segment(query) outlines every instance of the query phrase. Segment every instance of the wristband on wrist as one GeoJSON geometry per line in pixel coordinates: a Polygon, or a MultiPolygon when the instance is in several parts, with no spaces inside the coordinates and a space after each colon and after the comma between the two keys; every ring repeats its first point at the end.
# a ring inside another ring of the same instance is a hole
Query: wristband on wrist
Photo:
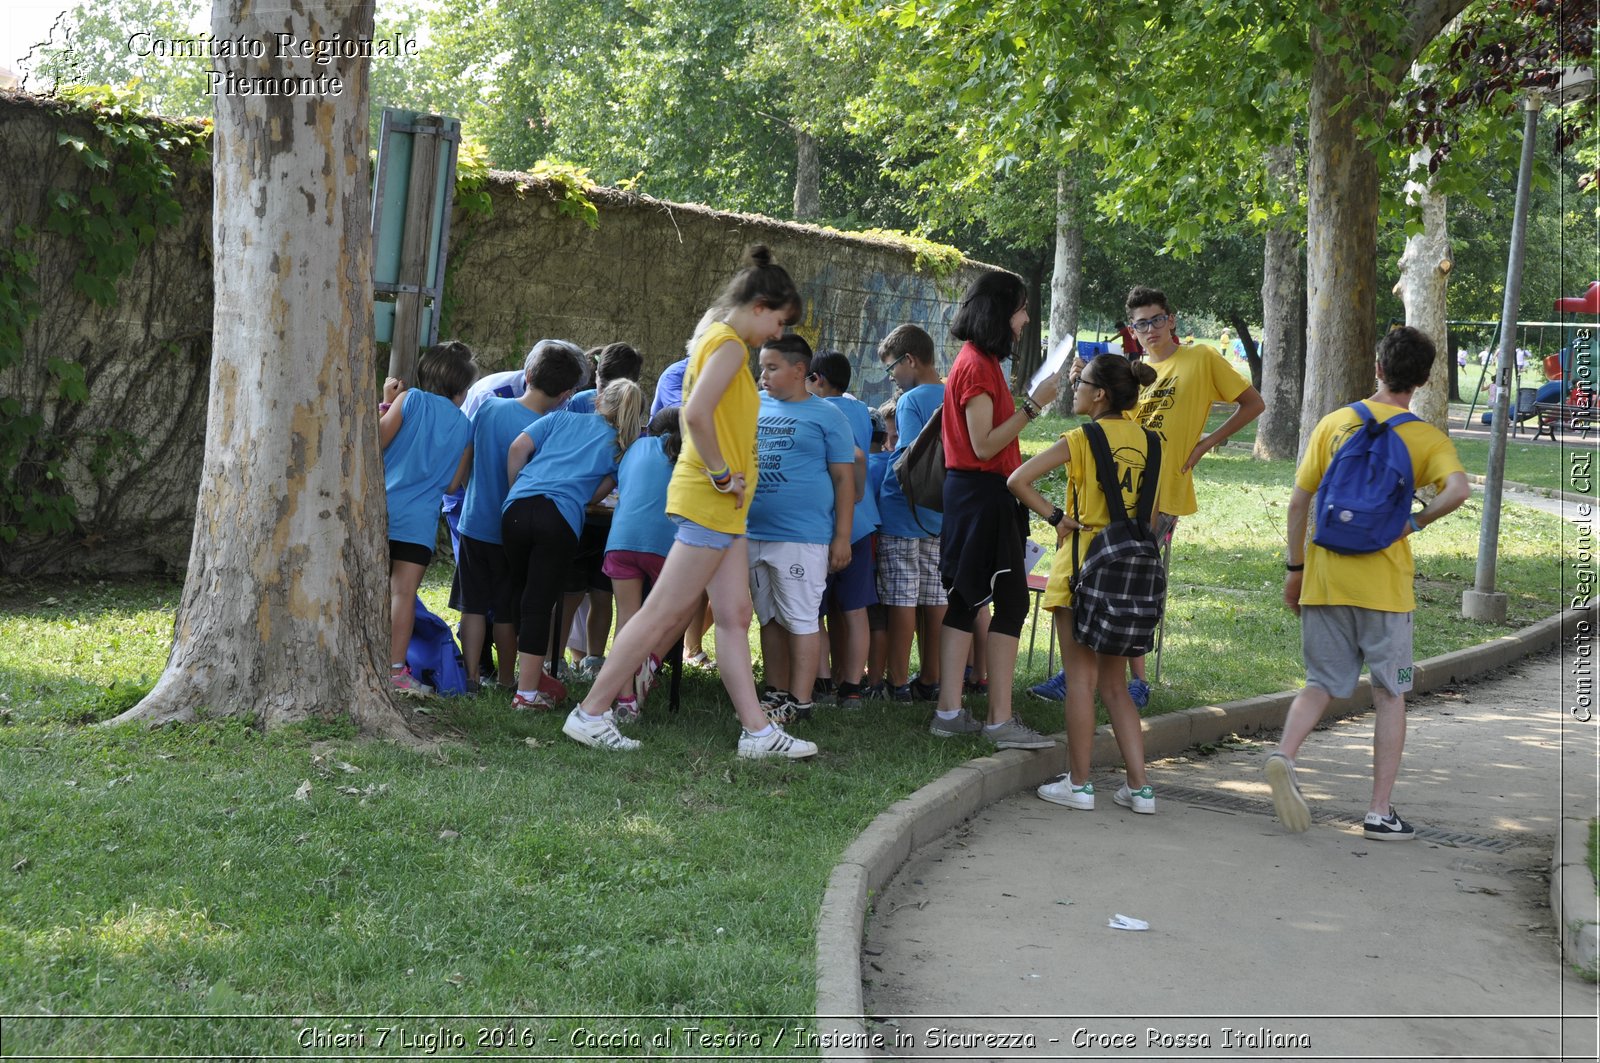
{"type": "Polygon", "coordinates": [[[1418,522],[1416,518],[1416,514],[1410,514],[1408,517],[1408,521],[1410,529],[1413,533],[1418,533],[1422,530],[1422,526],[1418,522]]]}
{"type": "Polygon", "coordinates": [[[1296,564],[1286,564],[1285,567],[1288,572],[1299,572],[1303,571],[1305,567],[1304,563],[1296,564]]]}
{"type": "Polygon", "coordinates": [[[1052,526],[1059,526],[1060,522],[1064,519],[1064,513],[1060,507],[1056,506],[1049,515],[1045,518],[1046,522],[1052,526]]]}
{"type": "Polygon", "coordinates": [[[1035,419],[1039,414],[1039,408],[1032,402],[1030,398],[1024,396],[1019,399],[1019,407],[1030,420],[1035,419]]]}
{"type": "Polygon", "coordinates": [[[378,407],[380,415],[387,413],[392,406],[392,402],[381,402],[378,407]]]}

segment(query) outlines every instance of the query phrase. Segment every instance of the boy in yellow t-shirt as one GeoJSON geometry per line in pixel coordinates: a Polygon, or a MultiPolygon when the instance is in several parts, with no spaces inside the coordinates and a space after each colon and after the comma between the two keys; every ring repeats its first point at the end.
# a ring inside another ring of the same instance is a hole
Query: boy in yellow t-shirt
{"type": "MultiPolygon", "coordinates": [[[[1285,603],[1300,616],[1307,683],[1290,706],[1278,748],[1263,765],[1280,821],[1291,831],[1305,831],[1310,825],[1309,809],[1294,779],[1294,757],[1333,697],[1348,697],[1354,690],[1364,662],[1371,676],[1375,712],[1374,773],[1371,803],[1362,828],[1367,839],[1402,841],[1414,838],[1414,829],[1397,815],[1390,802],[1405,737],[1404,695],[1411,687],[1412,665],[1413,564],[1409,536],[1459,507],[1471,494],[1465,471],[1448,437],[1431,424],[1417,420],[1393,428],[1409,450],[1415,484],[1436,486],[1438,493],[1428,505],[1412,515],[1408,533],[1380,552],[1339,555],[1310,541],[1315,529],[1308,526],[1313,500],[1334,454],[1362,424],[1359,414],[1344,406],[1323,417],[1313,432],[1298,471],[1288,514],[1288,549],[1285,603]]],[[[1377,346],[1378,390],[1363,403],[1377,420],[1385,421],[1409,409],[1416,388],[1427,382],[1436,351],[1430,338],[1412,327],[1391,330],[1377,346]]]]}

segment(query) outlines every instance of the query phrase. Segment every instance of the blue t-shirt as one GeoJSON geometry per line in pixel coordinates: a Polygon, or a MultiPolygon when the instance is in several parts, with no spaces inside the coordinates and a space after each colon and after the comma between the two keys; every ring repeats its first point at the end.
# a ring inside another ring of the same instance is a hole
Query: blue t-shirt
{"type": "Polygon", "coordinates": [[[853,444],[846,416],[831,404],[812,396],[793,402],[778,401],[762,393],[757,424],[758,488],[750,508],[747,533],[752,540],[800,543],[828,544],[832,541],[834,518],[834,491],[828,465],[838,463],[853,463],[853,444]]]}
{"type": "Polygon", "coordinates": [[[662,409],[683,406],[682,394],[683,380],[689,359],[686,357],[666,367],[658,380],[650,412],[652,418],[662,409]]]}
{"type": "Polygon", "coordinates": [[[497,544],[502,543],[501,518],[505,497],[508,491],[507,471],[508,451],[511,444],[527,427],[542,416],[517,400],[491,396],[484,401],[472,418],[474,455],[472,475],[466,490],[459,527],[460,532],[482,542],[497,544]]]}
{"type": "Polygon", "coordinates": [[[478,408],[490,397],[515,398],[522,396],[526,389],[526,374],[521,370],[506,370],[481,377],[470,387],[462,408],[463,414],[469,418],[474,416],[478,408]]]}
{"type": "Polygon", "coordinates": [[[523,433],[533,441],[536,450],[506,494],[505,506],[521,498],[543,495],[549,498],[576,534],[581,536],[585,509],[604,478],[617,474],[616,431],[603,417],[554,410],[527,427],[523,433]]]}
{"type": "Polygon", "coordinates": [[[624,550],[666,556],[675,538],[676,526],[666,513],[667,490],[674,464],[666,457],[661,437],[647,437],[632,445],[623,458],[618,471],[618,500],[607,542],[607,551],[624,550]]]}
{"type": "Polygon", "coordinates": [[[867,468],[868,492],[881,503],[883,483],[886,476],[892,477],[891,465],[895,455],[888,450],[867,454],[867,468]]]}
{"type": "MultiPolygon", "coordinates": [[[[851,395],[846,394],[839,396],[829,396],[824,399],[844,413],[851,429],[854,443],[865,454],[870,451],[872,429],[870,408],[863,402],[851,395]]],[[[876,531],[879,523],[879,516],[875,493],[869,482],[861,500],[855,503],[852,520],[852,543],[857,542],[876,531]]]]}
{"type": "Polygon", "coordinates": [[[573,413],[590,414],[595,412],[596,389],[591,388],[586,390],[575,393],[563,404],[559,408],[564,411],[573,413]]]}
{"type": "Polygon", "coordinates": [[[412,387],[402,394],[402,421],[399,430],[383,451],[389,540],[425,546],[431,551],[436,546],[441,498],[455,474],[472,434],[471,424],[450,399],[412,387]]]}
{"type": "MultiPolygon", "coordinates": [[[[942,528],[942,513],[918,506],[916,519],[891,469],[883,478],[879,499],[880,531],[885,534],[903,538],[923,538],[939,534],[942,528]]],[[[896,428],[899,440],[891,458],[897,459],[911,446],[924,425],[942,405],[944,396],[943,383],[918,385],[901,396],[896,405],[896,428]]]]}

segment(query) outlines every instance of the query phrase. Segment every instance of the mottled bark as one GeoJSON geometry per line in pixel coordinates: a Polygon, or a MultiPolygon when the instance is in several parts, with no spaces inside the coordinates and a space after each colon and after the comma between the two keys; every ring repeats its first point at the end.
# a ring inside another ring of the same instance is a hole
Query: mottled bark
{"type": "MultiPolygon", "coordinates": [[[[1078,202],[1077,176],[1065,168],[1058,170],[1056,229],[1054,265],[1051,281],[1051,301],[1049,321],[1049,348],[1052,352],[1058,343],[1068,337],[1075,337],[1078,323],[1082,282],[1083,242],[1082,211],[1078,202]]],[[[1057,412],[1070,413],[1072,398],[1070,392],[1064,388],[1056,403],[1057,412]]]]}
{"type": "MultiPolygon", "coordinates": [[[[1288,461],[1297,457],[1305,359],[1305,296],[1301,237],[1289,215],[1285,215],[1266,233],[1263,269],[1263,342],[1271,355],[1263,364],[1261,389],[1266,408],[1258,422],[1254,452],[1258,458],[1288,461]]],[[[1297,195],[1300,182],[1296,151],[1292,144],[1273,148],[1268,155],[1268,176],[1278,198],[1291,200],[1297,195]]]]}
{"type": "MultiPolygon", "coordinates": [[[[1406,187],[1408,199],[1421,207],[1424,231],[1409,238],[1398,262],[1400,277],[1394,289],[1404,303],[1406,324],[1424,332],[1436,343],[1437,355],[1428,383],[1417,390],[1410,408],[1414,413],[1443,430],[1447,429],[1450,371],[1454,356],[1448,345],[1447,314],[1447,285],[1451,262],[1445,197],[1434,194],[1430,185],[1412,181],[1406,187]]],[[[1420,152],[1412,158],[1413,165],[1426,163],[1427,152],[1420,152]]]]}
{"type": "Polygon", "coordinates": [[[816,138],[805,131],[796,131],[796,171],[793,204],[794,220],[803,222],[816,220],[820,215],[820,163],[816,138]]]}
{"type": "Polygon", "coordinates": [[[273,34],[288,33],[300,40],[371,37],[373,5],[322,2],[261,8],[248,0],[216,0],[211,23],[217,39],[245,37],[266,42],[265,59],[218,59],[218,69],[245,77],[340,77],[342,92],[292,97],[218,93],[214,150],[214,338],[205,452],[189,566],[167,669],[149,696],[114,722],[190,721],[200,716],[245,716],[263,728],[347,714],[363,733],[408,738],[412,730],[391,701],[384,658],[388,635],[385,506],[372,400],[371,269],[366,63],[354,58],[319,67],[310,59],[277,59],[273,34]]]}

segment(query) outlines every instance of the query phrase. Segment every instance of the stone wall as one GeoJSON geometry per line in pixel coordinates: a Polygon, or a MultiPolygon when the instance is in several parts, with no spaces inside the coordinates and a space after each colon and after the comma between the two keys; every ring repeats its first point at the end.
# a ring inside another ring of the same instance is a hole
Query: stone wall
{"type": "MultiPolygon", "coordinates": [[[[50,200],[63,188],[87,196],[92,179],[57,138],[63,132],[88,136],[88,122],[60,105],[0,92],[0,232],[38,256],[39,314],[24,334],[20,360],[0,372],[0,395],[43,420],[37,441],[0,473],[72,497],[77,511],[65,527],[0,543],[0,574],[179,572],[187,562],[204,443],[212,327],[210,170],[192,161],[174,162],[183,217],[141,253],[111,306],[100,307],[72,288],[76,243],[45,230],[50,200]],[[84,402],[62,401],[51,358],[82,365],[90,394],[84,402]],[[59,472],[46,476],[50,460],[59,460],[59,472]]],[[[916,270],[912,251],[889,242],[849,237],[816,228],[595,189],[599,227],[559,213],[551,189],[527,175],[495,174],[490,183],[491,213],[456,212],[452,221],[444,333],[472,344],[485,368],[513,367],[539,337],[562,337],[587,347],[624,339],[646,354],[645,384],[679,356],[701,312],[732,274],[747,243],[765,242],[793,275],[807,302],[799,332],[819,349],[840,349],[859,367],[852,390],[871,402],[887,397],[892,386],[875,367],[876,342],[898,323],[915,322],[934,335],[946,363],[955,352],[947,330],[961,291],[982,267],[972,262],[942,280],[916,270]]],[[[387,359],[374,352],[375,378],[387,359]]]]}

